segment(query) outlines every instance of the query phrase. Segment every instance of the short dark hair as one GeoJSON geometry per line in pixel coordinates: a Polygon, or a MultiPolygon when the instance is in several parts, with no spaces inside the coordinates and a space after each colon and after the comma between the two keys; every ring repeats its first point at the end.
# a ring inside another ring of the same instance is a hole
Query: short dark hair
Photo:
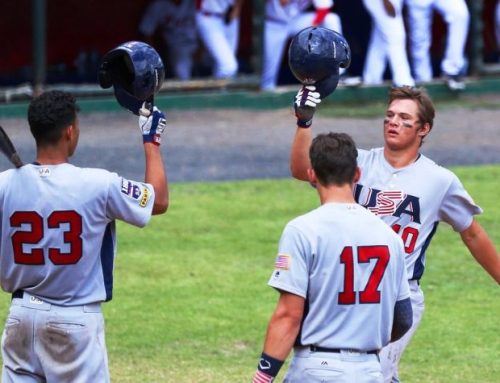
{"type": "Polygon", "coordinates": [[[314,138],[310,147],[309,154],[312,167],[320,183],[325,186],[332,185],[340,186],[348,183],[352,183],[354,179],[357,166],[357,157],[358,153],[353,139],[346,133],[330,133],[324,134],[320,134],[314,138]]]}
{"type": "Polygon", "coordinates": [[[77,114],[80,110],[73,95],[67,92],[55,90],[53,91],[48,91],[33,99],[30,104],[28,110],[28,120],[31,132],[35,139],[37,145],[55,144],[60,139],[63,129],[75,122],[77,114]]]}

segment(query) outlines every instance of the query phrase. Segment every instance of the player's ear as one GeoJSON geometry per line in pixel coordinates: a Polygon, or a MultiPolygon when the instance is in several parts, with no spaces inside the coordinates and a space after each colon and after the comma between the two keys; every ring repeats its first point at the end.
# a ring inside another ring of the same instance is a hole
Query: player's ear
{"type": "Polygon", "coordinates": [[[354,179],[353,178],[353,183],[357,183],[361,177],[361,170],[359,166],[357,166],[355,170],[354,179]]]}
{"type": "Polygon", "coordinates": [[[317,184],[317,178],[315,173],[313,169],[312,168],[308,168],[307,171],[308,178],[310,183],[314,185],[317,184]]]}
{"type": "Polygon", "coordinates": [[[419,129],[418,135],[423,138],[427,135],[428,135],[431,129],[430,124],[428,123],[423,123],[419,129]]]}

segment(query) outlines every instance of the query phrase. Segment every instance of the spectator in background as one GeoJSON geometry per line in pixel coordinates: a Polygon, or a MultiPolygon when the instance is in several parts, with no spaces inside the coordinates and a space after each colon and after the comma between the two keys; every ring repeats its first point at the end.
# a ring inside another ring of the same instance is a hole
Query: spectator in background
{"type": "Polygon", "coordinates": [[[377,85],[382,83],[385,70],[388,62],[391,70],[393,85],[398,86],[408,85],[413,87],[414,81],[411,72],[406,49],[406,35],[402,13],[402,0],[363,0],[364,5],[371,17],[372,21],[372,29],[363,71],[363,82],[368,85],[377,85]]]}
{"type": "Polygon", "coordinates": [[[157,31],[160,32],[166,49],[166,58],[165,63],[173,73],[175,77],[181,80],[188,80],[192,77],[193,61],[193,56],[198,46],[197,34],[195,18],[195,0],[153,0],[148,5],[139,24],[139,31],[145,41],[154,47],[154,36],[157,31]]]}
{"type": "Polygon", "coordinates": [[[420,83],[430,82],[433,77],[431,61],[429,52],[431,43],[433,12],[438,11],[443,18],[448,28],[445,52],[441,64],[442,75],[451,90],[461,90],[465,88],[463,77],[466,72],[467,66],[464,50],[468,34],[470,15],[465,0],[406,0],[408,11],[410,49],[415,80],[420,83]]]}
{"type": "MultiPolygon", "coordinates": [[[[265,8],[264,37],[263,70],[261,80],[261,90],[268,91],[275,89],[278,81],[280,67],[288,39],[292,37],[305,28],[312,26],[320,26],[333,30],[342,34],[341,20],[336,13],[330,12],[333,5],[333,0],[267,0],[265,8]]],[[[346,85],[359,85],[361,79],[343,77],[346,85]]],[[[346,70],[342,69],[341,76],[346,70]]]]}
{"type": "Polygon", "coordinates": [[[236,55],[239,36],[240,16],[243,0],[197,0],[196,23],[200,37],[204,44],[213,61],[213,76],[216,78],[230,78],[236,76],[238,69],[238,64],[236,55]]]}

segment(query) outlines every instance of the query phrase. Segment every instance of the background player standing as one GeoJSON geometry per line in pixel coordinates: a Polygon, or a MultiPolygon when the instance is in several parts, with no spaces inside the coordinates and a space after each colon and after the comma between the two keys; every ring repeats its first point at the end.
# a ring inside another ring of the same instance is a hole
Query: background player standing
{"type": "MultiPolygon", "coordinates": [[[[424,308],[424,296],[419,284],[425,269],[426,251],[441,221],[447,222],[460,236],[474,258],[496,281],[500,284],[500,258],[491,239],[473,216],[483,212],[473,201],[457,177],[450,171],[439,166],[419,152],[424,138],[431,132],[435,113],[432,102],[424,89],[409,87],[400,87],[391,89],[383,125],[384,147],[368,150],[359,150],[358,163],[361,169],[361,177],[357,182],[354,195],[357,202],[380,217],[397,233],[402,237],[405,247],[407,267],[413,313],[413,326],[401,340],[390,344],[382,350],[380,356],[386,382],[399,382],[397,367],[402,354],[421,321],[424,308]]],[[[291,149],[291,171],[295,178],[308,181],[307,172],[309,161],[307,154],[311,141],[310,125],[314,111],[321,98],[318,92],[302,87],[295,105],[299,123],[291,149]],[[310,124],[302,123],[305,114],[310,124]]]]}
{"type": "Polygon", "coordinates": [[[392,74],[392,83],[397,86],[416,84],[412,76],[406,50],[406,35],[402,13],[402,0],[363,0],[364,5],[371,17],[372,23],[371,35],[366,55],[363,73],[363,83],[369,85],[377,85],[383,83],[383,76],[388,63],[392,74]]]}
{"type": "Polygon", "coordinates": [[[316,381],[336,381],[365,383],[382,381],[381,368],[377,354],[379,349],[390,341],[400,338],[411,326],[411,308],[402,241],[395,233],[370,212],[355,203],[352,188],[360,173],[356,163],[357,152],[354,142],[346,133],[321,134],[313,140],[310,150],[311,167],[307,170],[309,181],[316,187],[321,203],[320,207],[289,222],[282,233],[274,271],[268,284],[280,291],[280,298],[269,324],[262,354],[253,383],[272,382],[293,346],[294,356],[284,382],[297,383],[316,381]]]}
{"type": "Polygon", "coordinates": [[[2,337],[3,383],[34,382],[109,382],[109,377],[103,318],[99,304],[112,298],[112,276],[116,247],[115,220],[119,219],[139,227],[146,225],[152,214],[164,214],[168,205],[168,192],[167,181],[159,145],[165,123],[164,114],[155,108],[149,118],[139,117],[139,126],[143,134],[145,158],[145,182],[130,181],[103,169],[79,168],[67,162],[77,147],[80,129],[77,113],[79,109],[73,96],[66,92],[49,91],[32,100],[28,109],[28,121],[36,143],[36,159],[34,163],[0,173],[0,209],[1,231],[0,254],[0,278],[2,289],[12,294],[12,302],[2,337]]]}
{"type": "Polygon", "coordinates": [[[175,77],[181,80],[188,80],[192,77],[193,63],[193,56],[198,46],[198,40],[195,16],[195,4],[194,0],[153,0],[147,7],[139,25],[139,31],[143,37],[144,41],[154,46],[153,38],[156,31],[160,30],[162,39],[165,44],[166,52],[164,61],[168,63],[175,77]]]}
{"type": "Polygon", "coordinates": [[[278,81],[279,71],[286,45],[288,39],[296,34],[303,29],[312,26],[321,26],[342,33],[341,21],[338,15],[329,11],[333,5],[333,0],[267,0],[265,7],[264,38],[263,67],[263,72],[261,78],[261,90],[267,91],[275,89],[278,81]],[[315,11],[308,11],[313,4],[315,11]]]}
{"type": "Polygon", "coordinates": [[[236,76],[238,69],[238,65],[236,54],[238,45],[239,35],[240,17],[243,0],[201,0],[197,2],[196,20],[199,34],[203,42],[213,61],[213,76],[216,78],[230,78],[236,76]]]}
{"type": "Polygon", "coordinates": [[[467,64],[465,56],[465,46],[468,34],[470,16],[465,0],[406,0],[408,11],[409,35],[412,67],[416,81],[422,83],[431,81],[433,77],[430,55],[430,48],[431,44],[433,12],[437,11],[441,14],[448,28],[445,53],[441,63],[441,71],[449,88],[453,90],[461,90],[465,88],[463,80],[467,64]]]}

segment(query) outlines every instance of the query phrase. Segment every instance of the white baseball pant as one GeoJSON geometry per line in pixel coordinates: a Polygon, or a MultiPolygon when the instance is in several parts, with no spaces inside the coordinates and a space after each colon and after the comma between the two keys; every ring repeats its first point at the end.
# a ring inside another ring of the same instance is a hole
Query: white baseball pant
{"type": "Polygon", "coordinates": [[[446,46],[441,65],[442,72],[449,75],[456,75],[461,73],[465,68],[467,64],[464,51],[467,38],[470,18],[468,9],[464,0],[406,0],[408,8],[408,13],[410,49],[412,60],[412,67],[416,81],[427,82],[432,80],[433,76],[430,55],[430,50],[432,34],[432,29],[433,11],[436,10],[441,14],[448,28],[447,35],[446,46]]]}
{"type": "Polygon", "coordinates": [[[402,13],[402,0],[391,0],[396,12],[396,17],[390,17],[384,8],[382,0],[363,0],[364,5],[371,16],[372,20],[372,28],[363,71],[363,82],[368,85],[376,85],[382,83],[385,70],[388,62],[391,70],[393,84],[397,86],[407,85],[414,86],[414,80],[411,74],[410,67],[406,50],[406,35],[402,13]]]}
{"type": "Polygon", "coordinates": [[[413,313],[413,322],[409,331],[401,338],[397,341],[389,344],[381,350],[379,355],[384,377],[384,383],[399,383],[398,366],[399,362],[403,353],[420,324],[422,319],[424,308],[424,295],[419,285],[416,281],[410,281],[410,297],[413,313]]]}
{"type": "Polygon", "coordinates": [[[282,383],[322,383],[326,382],[347,383],[357,382],[358,383],[383,383],[380,363],[377,355],[343,350],[339,353],[321,352],[313,352],[307,347],[294,349],[294,355],[284,379],[282,383]]]}
{"type": "Polygon", "coordinates": [[[229,24],[225,24],[224,20],[222,15],[206,14],[199,10],[196,15],[196,19],[199,35],[214,62],[213,76],[216,78],[229,78],[237,75],[238,65],[236,57],[236,53],[239,35],[239,27],[240,23],[239,19],[233,19],[229,24]]]}
{"type": "Polygon", "coordinates": [[[94,304],[82,306],[62,307],[47,303],[25,292],[22,298],[13,298],[2,337],[2,354],[3,360],[2,383],[37,383],[54,382],[63,383],[86,382],[99,382],[106,383],[110,381],[108,369],[108,363],[104,332],[104,321],[99,304],[94,304]]]}

